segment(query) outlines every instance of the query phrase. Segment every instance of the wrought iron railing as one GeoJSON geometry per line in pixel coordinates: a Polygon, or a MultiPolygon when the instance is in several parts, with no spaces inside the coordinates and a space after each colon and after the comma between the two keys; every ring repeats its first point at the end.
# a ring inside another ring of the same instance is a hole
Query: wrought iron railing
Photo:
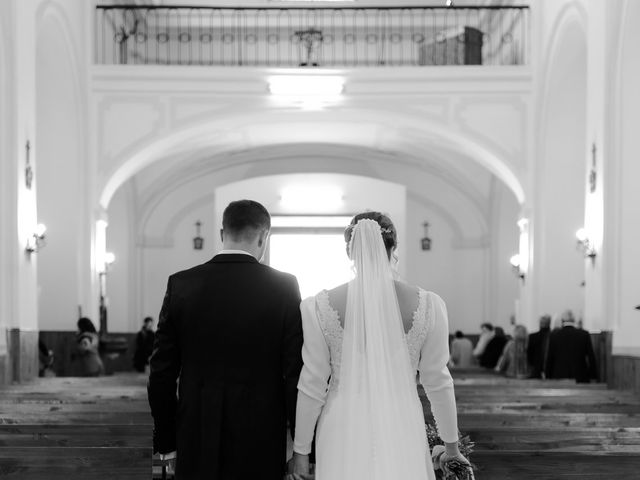
{"type": "Polygon", "coordinates": [[[441,7],[392,7],[238,8],[100,5],[96,9],[96,63],[101,64],[134,64],[286,67],[313,66],[334,67],[455,65],[521,65],[529,63],[529,10],[527,6],[441,7]]]}

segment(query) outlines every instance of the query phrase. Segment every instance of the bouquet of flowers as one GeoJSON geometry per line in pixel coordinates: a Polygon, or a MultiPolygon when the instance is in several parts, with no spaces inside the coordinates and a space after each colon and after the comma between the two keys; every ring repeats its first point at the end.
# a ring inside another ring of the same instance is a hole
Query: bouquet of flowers
{"type": "MultiPolygon", "coordinates": [[[[455,459],[448,462],[440,468],[435,470],[437,480],[474,480],[474,468],[473,464],[467,465],[455,459]]],[[[429,446],[429,450],[433,452],[434,468],[439,463],[438,461],[444,450],[444,443],[439,435],[435,425],[427,423],[426,430],[429,446]]],[[[459,435],[459,449],[461,454],[466,458],[470,460],[470,456],[473,450],[474,444],[468,435],[459,435]]]]}

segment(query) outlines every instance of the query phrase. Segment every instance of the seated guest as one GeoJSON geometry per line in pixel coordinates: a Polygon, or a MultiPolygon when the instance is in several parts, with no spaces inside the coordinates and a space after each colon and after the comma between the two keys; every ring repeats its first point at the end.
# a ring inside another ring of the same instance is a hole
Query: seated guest
{"type": "Polygon", "coordinates": [[[514,328],[514,333],[513,338],[508,340],[504,348],[501,356],[496,365],[495,369],[497,372],[504,373],[509,377],[526,378],[528,374],[528,369],[526,351],[528,338],[526,326],[517,324],[514,328]]]}
{"type": "Polygon", "coordinates": [[[507,342],[507,338],[505,335],[504,330],[500,327],[496,327],[494,330],[494,334],[487,344],[482,354],[479,359],[480,366],[487,368],[493,369],[495,368],[507,342]]]}
{"type": "Polygon", "coordinates": [[[472,353],[473,349],[473,345],[469,339],[464,337],[463,333],[460,331],[456,331],[455,336],[451,344],[450,366],[454,368],[466,368],[471,366],[473,361],[473,357],[472,353]]]}
{"type": "Polygon", "coordinates": [[[76,350],[75,354],[76,372],[78,376],[98,376],[104,374],[104,367],[98,352],[99,344],[99,338],[96,330],[93,324],[89,318],[81,317],[77,323],[78,331],[76,337],[76,350]]]}
{"type": "Polygon", "coordinates": [[[548,354],[548,349],[550,333],[551,315],[543,315],[539,321],[539,331],[531,334],[530,333],[527,348],[527,358],[530,369],[530,378],[541,378],[544,374],[546,361],[548,354]]]}
{"type": "Polygon", "coordinates": [[[473,352],[474,358],[475,356],[478,360],[484,352],[487,345],[494,335],[494,326],[490,323],[482,323],[481,326],[481,333],[477,343],[473,352]]]}
{"type": "Polygon", "coordinates": [[[144,372],[146,367],[149,363],[149,359],[152,354],[155,334],[152,327],[153,325],[153,317],[146,317],[143,322],[141,329],[137,334],[136,339],[136,348],[134,353],[133,364],[135,369],[139,372],[144,372]]]}
{"type": "Polygon", "coordinates": [[[39,377],[50,377],[55,376],[55,372],[53,370],[53,366],[54,358],[53,351],[49,349],[43,341],[43,340],[39,338],[39,377]]]}
{"type": "Polygon", "coordinates": [[[567,310],[561,315],[562,328],[551,333],[546,368],[546,377],[553,379],[574,378],[577,383],[589,383],[590,379],[597,378],[596,362],[590,335],[587,331],[575,328],[575,319],[571,310],[567,310]]]}

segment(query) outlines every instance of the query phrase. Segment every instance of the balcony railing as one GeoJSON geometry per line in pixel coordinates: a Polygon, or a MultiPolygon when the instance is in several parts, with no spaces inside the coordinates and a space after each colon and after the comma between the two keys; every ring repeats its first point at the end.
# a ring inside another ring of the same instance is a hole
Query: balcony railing
{"type": "Polygon", "coordinates": [[[161,65],[255,66],[260,67],[337,67],[463,65],[523,65],[529,62],[529,10],[527,6],[441,7],[391,7],[237,8],[104,5],[96,7],[96,62],[100,64],[161,65]]]}

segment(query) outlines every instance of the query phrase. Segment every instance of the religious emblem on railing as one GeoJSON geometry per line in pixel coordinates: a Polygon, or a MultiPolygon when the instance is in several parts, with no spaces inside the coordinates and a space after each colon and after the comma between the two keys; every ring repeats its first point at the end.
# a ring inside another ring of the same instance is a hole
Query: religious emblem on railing
{"type": "Polygon", "coordinates": [[[299,44],[303,46],[306,57],[304,61],[299,64],[300,67],[313,66],[319,66],[318,57],[318,51],[324,40],[322,31],[313,28],[296,31],[294,34],[298,40],[299,44]]]}

